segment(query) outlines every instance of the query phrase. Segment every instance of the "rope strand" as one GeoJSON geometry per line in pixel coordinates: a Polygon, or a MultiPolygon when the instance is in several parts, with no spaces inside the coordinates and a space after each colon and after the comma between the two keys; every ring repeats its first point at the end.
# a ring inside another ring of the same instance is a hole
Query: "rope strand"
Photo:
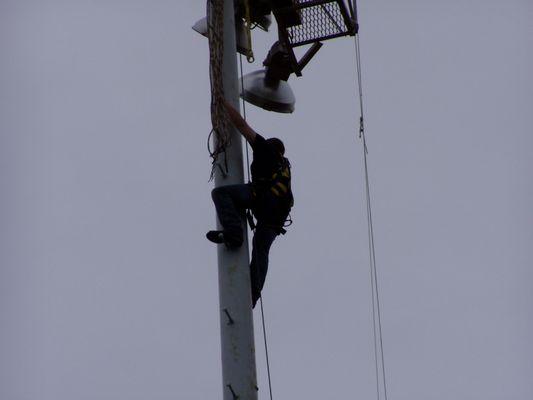
{"type": "MultiPolygon", "coordinates": [[[[267,372],[269,388],[270,400],[273,400],[271,375],[269,359],[268,344],[267,339],[265,318],[264,314],[263,299],[261,295],[260,299],[260,303],[262,326],[264,343],[267,372]]],[[[239,54],[239,59],[241,79],[241,96],[243,108],[243,117],[246,122],[246,103],[244,99],[244,84],[243,77],[244,73],[243,68],[242,55],[239,54]]],[[[250,143],[246,142],[246,152],[247,170],[247,174],[248,182],[250,182],[251,176],[250,170],[249,149],[249,144],[250,143]]]]}
{"type": "Polygon", "coordinates": [[[263,334],[266,359],[267,371],[269,386],[270,400],[273,400],[272,388],[271,379],[270,369],[269,358],[267,341],[266,328],[264,313],[262,295],[260,299],[260,303],[262,322],[263,334]]]}
{"type": "Polygon", "coordinates": [[[207,31],[209,47],[209,72],[211,91],[211,114],[212,130],[208,137],[208,150],[209,154],[212,159],[212,167],[210,177],[211,181],[214,177],[215,172],[218,167],[224,176],[228,171],[226,149],[230,144],[230,136],[227,128],[229,123],[228,117],[223,105],[224,93],[222,74],[222,69],[224,49],[223,36],[224,12],[222,1],[208,0],[206,5],[207,23],[207,31]],[[214,139],[214,148],[212,149],[210,145],[210,140],[213,135],[214,139]],[[219,157],[224,153],[223,170],[219,157]]]}
{"type": "MultiPolygon", "coordinates": [[[[361,57],[359,35],[358,32],[355,36],[355,49],[357,80],[360,110],[359,127],[359,137],[362,141],[363,151],[365,188],[367,219],[369,245],[370,271],[372,302],[372,312],[374,343],[375,370],[376,378],[376,387],[377,399],[380,400],[380,371],[379,364],[381,364],[381,371],[383,386],[384,399],[388,400],[383,339],[379,287],[377,274],[376,257],[371,199],[370,183],[368,163],[368,150],[365,133],[365,127],[362,76],[361,57]]],[[[352,9],[356,9],[352,0],[352,9]]]]}

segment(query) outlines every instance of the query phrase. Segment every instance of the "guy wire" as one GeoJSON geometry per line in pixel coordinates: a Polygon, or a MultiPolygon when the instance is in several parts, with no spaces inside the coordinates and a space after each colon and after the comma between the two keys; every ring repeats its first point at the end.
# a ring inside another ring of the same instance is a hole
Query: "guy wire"
{"type": "Polygon", "coordinates": [[[378,400],[380,399],[379,381],[378,338],[379,336],[379,347],[384,396],[385,400],[388,400],[387,386],[386,382],[384,350],[382,332],[381,312],[376,262],[375,256],[376,256],[371,202],[370,185],[370,181],[368,169],[368,162],[367,158],[368,152],[366,141],[364,125],[364,107],[363,98],[361,57],[360,48],[359,33],[355,33],[355,48],[357,80],[360,108],[360,117],[359,136],[362,140],[363,150],[366,202],[369,242],[370,264],[372,296],[373,327],[374,333],[374,346],[376,377],[376,388],[378,400]]]}

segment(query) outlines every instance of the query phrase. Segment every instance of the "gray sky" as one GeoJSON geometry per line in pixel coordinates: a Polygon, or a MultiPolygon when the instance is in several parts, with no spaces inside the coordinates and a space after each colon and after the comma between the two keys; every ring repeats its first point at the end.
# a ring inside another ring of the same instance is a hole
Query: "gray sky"
{"type": "MultiPolygon", "coordinates": [[[[59,1],[4,0],[0,2],[0,192],[0,399],[9,400],[221,399],[216,250],[203,236],[215,223],[208,179],[210,166],[205,144],[210,129],[207,42],[189,27],[206,12],[203,0],[59,1]]],[[[533,3],[527,0],[384,1],[359,3],[368,143],[389,397],[393,400],[527,400],[533,398],[532,238],[533,234],[532,135],[533,3]]],[[[360,140],[356,137],[357,111],[353,41],[349,38],[327,42],[299,79],[289,80],[298,100],[294,115],[278,115],[248,106],[249,119],[258,132],[282,137],[293,165],[295,201],[291,231],[274,244],[264,293],[275,398],[375,398],[368,254],[360,140]]],[[[269,397],[258,312],[255,318],[260,399],[269,397]]],[[[273,32],[254,35],[257,64],[244,66],[248,72],[258,68],[275,36],[273,32]]]]}

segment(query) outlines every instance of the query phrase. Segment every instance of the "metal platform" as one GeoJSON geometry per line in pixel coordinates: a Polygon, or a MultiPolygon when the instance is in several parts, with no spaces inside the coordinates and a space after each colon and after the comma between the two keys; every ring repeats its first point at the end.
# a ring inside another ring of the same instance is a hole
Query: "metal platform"
{"type": "Polygon", "coordinates": [[[290,48],[305,45],[349,35],[354,35],[357,31],[357,26],[354,11],[347,7],[344,0],[294,0],[292,6],[273,10],[280,29],[280,33],[285,39],[290,48]]]}

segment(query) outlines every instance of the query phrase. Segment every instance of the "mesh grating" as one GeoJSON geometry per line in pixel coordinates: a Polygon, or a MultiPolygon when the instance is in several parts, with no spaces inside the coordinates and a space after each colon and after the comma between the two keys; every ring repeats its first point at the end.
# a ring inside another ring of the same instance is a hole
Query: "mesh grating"
{"type": "Polygon", "coordinates": [[[318,41],[351,34],[351,28],[347,26],[341,10],[341,2],[344,9],[344,4],[339,0],[318,2],[315,0],[298,0],[296,1],[302,23],[298,25],[287,28],[288,38],[292,47],[294,47],[318,41]]]}

